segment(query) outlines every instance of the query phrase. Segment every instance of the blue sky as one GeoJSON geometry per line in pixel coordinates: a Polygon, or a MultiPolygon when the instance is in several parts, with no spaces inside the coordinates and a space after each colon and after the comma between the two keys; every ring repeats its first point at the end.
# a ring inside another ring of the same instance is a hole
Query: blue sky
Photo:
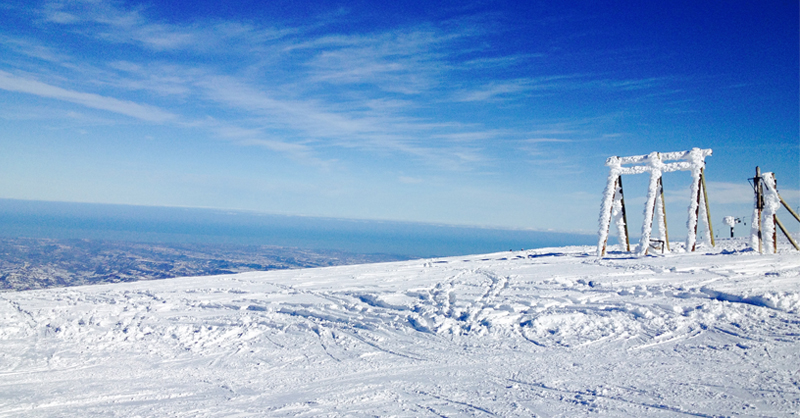
{"type": "MultiPolygon", "coordinates": [[[[273,213],[594,232],[607,170],[606,157],[712,147],[707,169],[712,214],[717,224],[724,215],[748,216],[751,198],[748,182],[756,165],[776,173],[782,193],[794,205],[800,205],[798,46],[798,3],[794,1],[749,2],[727,1],[650,3],[638,1],[536,2],[345,2],[239,1],[143,2],[78,0],[1,3],[0,15],[0,198],[240,209],[273,213]]],[[[680,235],[688,200],[688,173],[670,173],[665,178],[671,234],[680,235]]],[[[646,179],[629,178],[625,184],[634,224],[640,217],[646,179]]]]}

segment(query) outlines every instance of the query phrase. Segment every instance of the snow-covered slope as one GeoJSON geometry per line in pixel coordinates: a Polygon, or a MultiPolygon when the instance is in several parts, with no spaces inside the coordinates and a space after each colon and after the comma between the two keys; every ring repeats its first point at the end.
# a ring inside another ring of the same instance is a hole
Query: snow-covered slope
{"type": "Polygon", "coordinates": [[[615,252],[598,261],[593,247],[556,248],[442,259],[154,281],[0,294],[0,416],[569,416],[796,416],[800,410],[800,255],[792,250],[769,256],[741,250],[744,244],[732,240],[712,250],[639,258],[615,252]]]}

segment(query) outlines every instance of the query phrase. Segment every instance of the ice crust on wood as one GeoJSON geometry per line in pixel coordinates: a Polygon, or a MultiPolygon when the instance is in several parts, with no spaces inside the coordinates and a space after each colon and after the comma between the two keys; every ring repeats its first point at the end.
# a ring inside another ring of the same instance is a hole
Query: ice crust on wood
{"type": "Polygon", "coordinates": [[[750,247],[758,252],[760,250],[759,243],[759,231],[760,219],[758,205],[758,195],[754,193],[754,199],[753,212],[751,218],[750,243],[750,247]]]}
{"type": "MultiPolygon", "coordinates": [[[[620,175],[621,166],[619,157],[611,157],[605,162],[610,169],[605,190],[604,191],[599,220],[598,247],[597,253],[598,257],[602,257],[603,248],[606,244],[608,239],[609,227],[611,220],[613,208],[615,204],[615,199],[619,189],[617,181],[620,175]]],[[[619,204],[621,213],[621,203],[620,206],[619,204]]]]}
{"type": "Polygon", "coordinates": [[[777,212],[780,206],[780,198],[776,189],[776,181],[772,172],[762,173],[762,179],[764,186],[764,209],[762,213],[763,220],[762,229],[764,240],[766,253],[772,253],[774,248],[775,228],[774,216],[777,212]]]}
{"type": "Polygon", "coordinates": [[[666,241],[666,221],[661,199],[661,180],[663,173],[677,171],[691,171],[693,180],[687,225],[688,230],[686,248],[690,249],[694,248],[697,240],[697,222],[700,217],[706,224],[706,230],[702,240],[710,244],[711,240],[710,227],[707,223],[707,210],[704,199],[698,200],[701,184],[702,171],[705,165],[705,158],[711,155],[713,150],[694,148],[688,151],[661,153],[655,152],[645,155],[625,157],[612,156],[607,159],[606,164],[610,170],[603,196],[599,225],[598,256],[602,257],[607,242],[611,219],[617,220],[617,227],[621,240],[624,236],[624,222],[615,218],[621,213],[621,207],[617,209],[619,189],[617,180],[624,174],[635,174],[650,173],[650,179],[645,207],[641,238],[635,252],[638,256],[645,255],[649,246],[652,233],[653,222],[657,222],[659,240],[666,241]],[[624,164],[639,164],[624,168],[624,164]],[[673,160],[679,161],[664,163],[673,160]]]}
{"type": "Polygon", "coordinates": [[[658,235],[658,239],[664,243],[663,253],[669,251],[666,247],[667,236],[666,221],[666,217],[664,211],[664,206],[662,194],[660,189],[656,198],[655,207],[655,219],[659,220],[657,225],[658,235]]]}
{"type": "Polygon", "coordinates": [[[780,207],[781,203],[780,197],[778,192],[774,173],[770,172],[766,172],[761,174],[760,178],[755,179],[762,185],[763,199],[764,203],[760,218],[758,208],[759,204],[758,199],[758,193],[755,194],[753,211],[751,223],[750,246],[755,250],[762,250],[766,253],[773,253],[774,249],[775,227],[774,217],[780,207]],[[761,238],[763,245],[759,247],[759,225],[761,225],[761,238]]]}
{"type": "MultiPolygon", "coordinates": [[[[617,228],[617,233],[620,240],[620,245],[624,241],[628,239],[626,235],[626,225],[625,220],[623,216],[623,212],[622,199],[618,200],[615,200],[612,209],[612,219],[617,228]]],[[[622,194],[622,190],[618,187],[616,193],[622,194]]]]}
{"type": "MultiPolygon", "coordinates": [[[[704,161],[705,156],[698,147],[689,152],[688,158],[692,161],[690,170],[692,177],[692,184],[690,189],[691,197],[688,212],[686,249],[690,250],[695,247],[697,239],[696,235],[699,219],[708,219],[704,216],[700,216],[706,214],[706,211],[704,199],[699,198],[701,184],[700,177],[705,164],[704,161]]],[[[705,241],[710,243],[710,234],[706,233],[705,241]]]]}
{"type": "Polygon", "coordinates": [[[645,255],[650,244],[650,238],[652,231],[654,211],[656,201],[659,194],[659,179],[661,178],[664,165],[658,153],[654,152],[649,155],[647,159],[650,173],[650,179],[644,213],[644,218],[640,242],[635,252],[638,255],[645,255]]]}

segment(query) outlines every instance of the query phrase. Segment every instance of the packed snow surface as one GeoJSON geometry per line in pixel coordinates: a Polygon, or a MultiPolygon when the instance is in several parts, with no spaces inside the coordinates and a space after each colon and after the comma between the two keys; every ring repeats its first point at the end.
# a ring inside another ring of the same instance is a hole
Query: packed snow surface
{"type": "Polygon", "coordinates": [[[791,249],[764,256],[745,248],[745,241],[725,240],[715,248],[686,254],[678,244],[671,254],[636,257],[616,251],[598,260],[595,247],[570,247],[365,265],[186,278],[0,294],[0,416],[214,416],[434,416],[563,416],[797,416],[800,410],[800,254],[791,249]]]}

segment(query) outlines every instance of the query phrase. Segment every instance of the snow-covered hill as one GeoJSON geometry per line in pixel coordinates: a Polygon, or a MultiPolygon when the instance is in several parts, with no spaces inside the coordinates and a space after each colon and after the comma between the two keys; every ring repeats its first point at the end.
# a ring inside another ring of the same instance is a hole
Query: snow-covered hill
{"type": "Polygon", "coordinates": [[[0,294],[0,416],[522,416],[796,416],[800,410],[800,255],[792,249],[773,256],[744,251],[742,242],[729,241],[712,250],[639,258],[615,252],[598,261],[593,247],[572,247],[378,264],[270,272],[55,289],[0,294]]]}

